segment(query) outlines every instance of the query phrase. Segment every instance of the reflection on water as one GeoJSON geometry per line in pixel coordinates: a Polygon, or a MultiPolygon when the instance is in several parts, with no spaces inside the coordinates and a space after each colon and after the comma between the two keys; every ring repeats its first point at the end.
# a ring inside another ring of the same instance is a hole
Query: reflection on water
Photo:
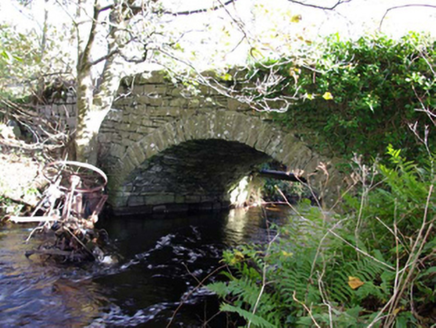
{"type": "MultiPolygon", "coordinates": [[[[79,267],[74,267],[40,261],[36,255],[28,259],[24,255],[25,251],[37,246],[39,241],[33,238],[28,245],[23,243],[32,228],[20,226],[2,227],[0,233],[0,327],[114,327],[118,326],[153,327],[166,327],[175,310],[183,300],[183,305],[174,317],[172,327],[199,327],[216,314],[218,307],[217,299],[204,288],[198,288],[198,283],[218,267],[222,249],[248,242],[267,242],[267,224],[260,208],[254,208],[249,210],[239,209],[224,213],[209,213],[197,215],[144,219],[140,217],[107,219],[99,225],[107,230],[117,250],[123,258],[117,266],[107,267],[95,264],[79,267]]],[[[219,316],[208,322],[211,327],[231,326],[225,316],[219,316]]],[[[268,213],[268,220],[278,222],[287,215],[283,212],[268,213]]]]}

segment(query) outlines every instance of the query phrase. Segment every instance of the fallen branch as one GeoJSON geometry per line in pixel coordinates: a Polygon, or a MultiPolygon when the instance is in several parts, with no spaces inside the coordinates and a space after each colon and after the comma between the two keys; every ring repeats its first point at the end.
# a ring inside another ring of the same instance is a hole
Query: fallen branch
{"type": "Polygon", "coordinates": [[[8,219],[11,221],[15,223],[22,223],[41,222],[51,222],[58,221],[60,218],[57,216],[12,216],[8,219]]]}

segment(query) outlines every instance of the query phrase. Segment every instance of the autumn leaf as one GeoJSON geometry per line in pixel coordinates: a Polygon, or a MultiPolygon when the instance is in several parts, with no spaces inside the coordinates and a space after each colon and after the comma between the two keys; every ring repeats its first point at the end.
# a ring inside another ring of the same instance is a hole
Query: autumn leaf
{"type": "Polygon", "coordinates": [[[354,290],[359,288],[360,287],[364,284],[359,278],[350,276],[348,278],[348,283],[350,287],[354,290]]]}
{"type": "Polygon", "coordinates": [[[231,259],[231,260],[229,264],[232,265],[234,265],[238,263],[243,261],[244,259],[244,255],[243,253],[239,251],[235,251],[233,255],[235,256],[231,259]]]}
{"type": "Polygon", "coordinates": [[[264,57],[262,53],[257,49],[253,47],[253,48],[250,49],[250,54],[253,58],[258,59],[262,59],[264,57]]]}
{"type": "Polygon", "coordinates": [[[333,99],[333,95],[329,92],[325,92],[323,96],[322,97],[326,100],[331,100],[333,99]]]}
{"type": "Polygon", "coordinates": [[[302,17],[301,15],[295,15],[291,17],[291,22],[294,23],[299,23],[301,21],[302,17]]]}
{"type": "Polygon", "coordinates": [[[231,74],[227,73],[223,75],[222,74],[221,79],[223,79],[225,81],[231,81],[233,78],[231,74]]]}

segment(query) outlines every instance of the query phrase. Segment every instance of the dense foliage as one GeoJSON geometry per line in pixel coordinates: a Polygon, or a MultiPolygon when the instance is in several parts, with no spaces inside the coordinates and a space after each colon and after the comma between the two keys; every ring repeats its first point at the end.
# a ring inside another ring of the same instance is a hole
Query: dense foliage
{"type": "MultiPolygon", "coordinates": [[[[425,107],[434,107],[436,103],[434,96],[436,89],[435,76],[433,71],[436,55],[436,43],[428,37],[416,34],[411,34],[399,40],[393,40],[383,36],[361,38],[356,41],[342,41],[337,34],[327,39],[324,44],[312,50],[310,58],[286,58],[256,65],[257,77],[261,79],[264,75],[274,73],[281,83],[270,83],[264,91],[257,93],[257,99],[289,96],[291,105],[286,113],[278,113],[274,115],[276,121],[300,132],[303,138],[310,139],[323,151],[350,158],[356,152],[369,158],[383,153],[387,146],[391,144],[409,156],[419,156],[421,147],[408,132],[410,124],[424,120],[425,114],[416,110],[425,107]]],[[[434,138],[433,132],[429,138],[434,138]]]]}
{"type": "Polygon", "coordinates": [[[53,84],[58,82],[58,78],[68,76],[72,66],[71,56],[59,43],[63,41],[63,36],[58,33],[54,29],[52,34],[41,37],[33,31],[25,33],[19,31],[16,27],[5,24],[0,24],[0,96],[15,99],[27,96],[32,93],[38,98],[42,96],[36,92],[49,88],[53,84]]]}
{"type": "Polygon", "coordinates": [[[336,37],[329,39],[321,59],[308,66],[287,60],[259,65],[258,74],[279,74],[287,79],[280,84],[270,84],[269,91],[257,96],[275,99],[284,94],[292,95],[293,105],[285,114],[276,114],[276,121],[296,127],[304,134],[305,127],[319,131],[318,141],[325,140],[322,146],[343,156],[353,156],[353,152],[363,154],[359,157],[355,156],[354,174],[357,190],[344,198],[341,214],[334,214],[306,204],[299,205],[287,224],[276,228],[268,245],[247,245],[226,252],[223,259],[230,269],[224,272],[227,282],[216,282],[208,286],[223,299],[221,310],[236,313],[245,319],[248,327],[415,327],[431,327],[436,321],[436,235],[434,229],[436,218],[436,206],[433,144],[436,125],[433,112],[436,107],[434,62],[436,43],[412,33],[398,42],[381,37],[342,42],[336,37]],[[369,167],[366,163],[381,153],[385,155],[369,167]]]}
{"type": "MultiPolygon", "coordinates": [[[[369,182],[359,198],[349,198],[350,211],[345,215],[331,215],[313,207],[301,205],[298,212],[286,225],[277,229],[277,233],[269,245],[247,245],[225,253],[224,260],[231,269],[224,273],[230,281],[212,283],[209,287],[225,300],[221,310],[237,313],[255,327],[315,326],[352,327],[366,327],[371,324],[384,326],[408,327],[412,325],[427,327],[436,321],[436,286],[436,240],[433,228],[436,218],[436,197],[433,190],[433,176],[430,171],[402,158],[399,151],[389,149],[392,164],[388,166],[380,165],[376,170],[384,179],[374,190],[369,182]]],[[[366,177],[371,181],[373,172],[367,171],[366,177]]]]}

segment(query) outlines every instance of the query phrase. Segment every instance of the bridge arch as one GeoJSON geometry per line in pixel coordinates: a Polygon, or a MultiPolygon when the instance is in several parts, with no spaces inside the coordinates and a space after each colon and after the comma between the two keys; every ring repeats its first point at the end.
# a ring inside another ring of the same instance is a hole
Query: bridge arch
{"type": "Polygon", "coordinates": [[[199,203],[205,206],[214,206],[226,201],[226,189],[231,182],[241,178],[251,170],[254,165],[273,159],[287,166],[289,171],[301,170],[306,178],[315,171],[322,159],[291,132],[281,130],[278,126],[259,117],[233,111],[215,111],[186,116],[167,123],[126,147],[113,166],[107,170],[110,179],[109,190],[109,202],[117,212],[148,212],[152,210],[166,210],[174,204],[178,207],[192,203],[199,203]],[[225,153],[231,164],[214,162],[214,156],[220,156],[225,153]],[[190,172],[195,174],[196,170],[204,172],[199,177],[179,176],[190,172]],[[207,181],[188,188],[190,178],[194,180],[193,185],[202,179],[207,181]],[[214,172],[222,179],[221,184],[212,177],[214,172]],[[187,184],[185,189],[175,187],[176,183],[187,184]],[[208,183],[215,186],[214,192],[207,188],[208,183]]]}

